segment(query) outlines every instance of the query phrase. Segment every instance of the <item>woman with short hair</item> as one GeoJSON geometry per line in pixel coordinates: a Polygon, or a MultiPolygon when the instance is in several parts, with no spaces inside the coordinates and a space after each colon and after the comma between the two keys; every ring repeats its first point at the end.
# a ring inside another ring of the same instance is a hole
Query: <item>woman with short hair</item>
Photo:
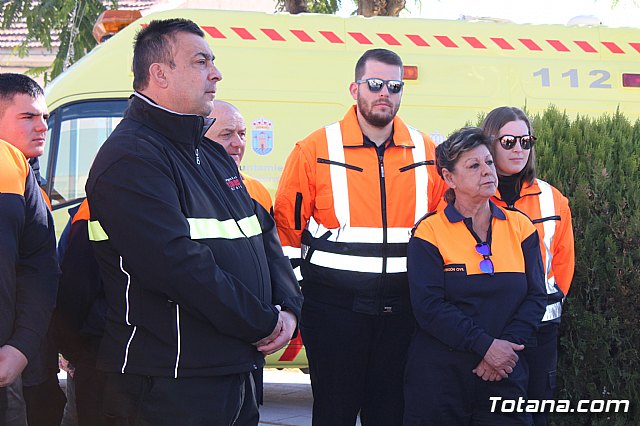
{"type": "Polygon", "coordinates": [[[408,271],[412,305],[419,328],[412,338],[405,375],[405,426],[428,425],[509,424],[528,425],[532,422],[530,412],[500,412],[500,401],[526,399],[527,367],[518,355],[534,332],[544,311],[545,299],[543,270],[537,231],[529,219],[520,213],[504,210],[489,200],[495,193],[498,181],[491,151],[491,140],[478,128],[465,128],[453,134],[436,149],[436,163],[438,171],[450,188],[445,195],[447,205],[444,209],[425,216],[415,227],[408,249],[408,271]]]}

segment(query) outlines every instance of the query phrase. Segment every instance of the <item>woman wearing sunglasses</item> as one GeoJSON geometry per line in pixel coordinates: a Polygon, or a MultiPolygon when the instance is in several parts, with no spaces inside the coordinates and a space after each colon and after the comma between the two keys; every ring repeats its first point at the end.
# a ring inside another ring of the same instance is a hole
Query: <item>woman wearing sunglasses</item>
{"type": "MultiPolygon", "coordinates": [[[[486,117],[482,125],[484,132],[493,139],[494,157],[499,180],[498,191],[492,199],[495,203],[508,209],[520,211],[529,217],[537,228],[540,238],[540,249],[545,267],[546,289],[548,296],[546,309],[535,340],[529,343],[523,354],[529,366],[530,379],[528,389],[529,399],[546,400],[552,399],[556,385],[556,378],[558,331],[563,301],[569,289],[574,271],[574,241],[568,200],[556,188],[541,180],[536,178],[534,138],[529,119],[522,110],[514,107],[500,107],[491,111],[486,117]]],[[[544,412],[533,415],[535,426],[547,425],[547,416],[544,412]]]]}
{"type": "Polygon", "coordinates": [[[501,410],[502,401],[526,398],[527,370],[519,356],[543,315],[546,298],[538,234],[530,220],[520,213],[502,209],[490,200],[497,188],[498,180],[491,150],[491,139],[479,128],[465,128],[453,134],[436,149],[436,167],[449,187],[445,195],[446,207],[421,219],[415,227],[408,248],[408,272],[412,306],[419,328],[412,338],[405,375],[405,426],[422,425],[528,425],[532,422],[530,413],[501,410]]]}

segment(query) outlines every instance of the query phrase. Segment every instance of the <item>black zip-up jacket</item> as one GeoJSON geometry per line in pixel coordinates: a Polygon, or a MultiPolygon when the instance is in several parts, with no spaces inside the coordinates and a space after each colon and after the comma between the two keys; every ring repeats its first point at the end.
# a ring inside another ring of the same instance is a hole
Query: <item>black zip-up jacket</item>
{"type": "Polygon", "coordinates": [[[100,150],[93,164],[87,184],[90,213],[89,233],[100,269],[108,306],[106,326],[97,365],[106,371],[169,377],[213,376],[251,371],[264,365],[263,357],[251,344],[271,334],[279,315],[275,303],[287,308],[299,317],[302,300],[293,272],[282,252],[273,221],[265,210],[256,206],[244,188],[237,167],[221,146],[210,141],[201,144],[204,133],[212,121],[198,116],[178,114],[160,107],[140,94],[135,94],[123,119],[100,150]]]}
{"type": "Polygon", "coordinates": [[[36,181],[35,175],[21,152],[6,142],[0,140],[0,346],[11,345],[25,355],[30,365],[36,359],[47,330],[52,311],[54,307],[59,273],[55,251],[55,235],[52,217],[46,205],[36,181]]]}

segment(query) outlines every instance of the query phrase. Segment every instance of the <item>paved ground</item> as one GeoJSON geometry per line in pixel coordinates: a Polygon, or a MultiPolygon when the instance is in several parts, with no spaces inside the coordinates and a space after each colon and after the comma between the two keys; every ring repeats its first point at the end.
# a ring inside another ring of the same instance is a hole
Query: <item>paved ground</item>
{"type": "Polygon", "coordinates": [[[264,373],[264,405],[260,408],[261,418],[260,425],[299,426],[311,426],[312,396],[309,375],[303,373],[297,369],[278,370],[274,369],[266,369],[264,373]]]}
{"type": "MultiPolygon", "coordinates": [[[[270,425],[285,426],[311,426],[312,400],[312,394],[309,375],[303,373],[298,369],[286,369],[282,370],[272,369],[266,369],[264,373],[264,404],[260,409],[261,418],[259,425],[264,426],[270,425]]],[[[360,426],[359,418],[355,426],[360,426]]]]}

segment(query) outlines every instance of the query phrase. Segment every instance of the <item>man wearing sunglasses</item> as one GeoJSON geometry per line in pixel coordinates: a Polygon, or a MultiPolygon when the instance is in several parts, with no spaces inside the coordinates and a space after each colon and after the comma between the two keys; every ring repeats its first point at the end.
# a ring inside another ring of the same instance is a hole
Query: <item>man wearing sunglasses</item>
{"type": "Polygon", "coordinates": [[[406,249],[411,229],[416,221],[438,204],[446,187],[434,167],[434,144],[429,137],[405,124],[397,115],[404,89],[402,60],[396,53],[385,49],[373,49],[364,53],[355,66],[355,77],[349,88],[356,105],[350,108],[342,120],[320,129],[296,144],[286,163],[276,196],[275,216],[283,246],[292,261],[301,263],[302,285],[305,298],[301,322],[301,331],[309,363],[314,400],[313,425],[354,425],[359,413],[362,425],[396,425],[402,423],[403,401],[403,376],[408,343],[414,327],[410,304],[406,268],[406,249]]]}

